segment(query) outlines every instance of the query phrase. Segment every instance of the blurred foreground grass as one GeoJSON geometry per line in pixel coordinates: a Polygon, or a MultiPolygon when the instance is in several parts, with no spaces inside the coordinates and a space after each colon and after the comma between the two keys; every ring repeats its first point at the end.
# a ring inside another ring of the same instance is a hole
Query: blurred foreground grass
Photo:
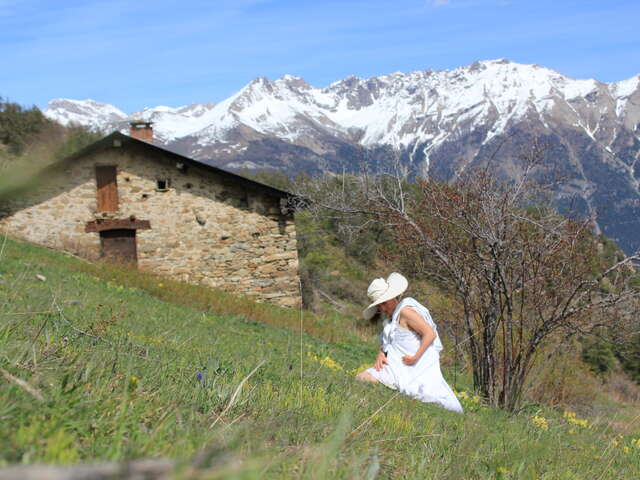
{"type": "Polygon", "coordinates": [[[373,357],[378,346],[357,331],[354,321],[339,317],[327,318],[261,304],[199,287],[176,283],[161,277],[86,262],[28,244],[0,238],[0,464],[44,462],[65,463],[167,456],[184,463],[179,476],[215,478],[404,478],[631,479],[640,478],[640,435],[637,415],[625,411],[629,432],[621,436],[613,426],[620,416],[583,419],[570,412],[558,412],[531,405],[514,417],[486,406],[469,391],[468,378],[458,379],[459,395],[467,412],[462,416],[397,395],[381,386],[356,384],[352,374],[373,357]],[[196,468],[187,463],[197,457],[196,468]]]}

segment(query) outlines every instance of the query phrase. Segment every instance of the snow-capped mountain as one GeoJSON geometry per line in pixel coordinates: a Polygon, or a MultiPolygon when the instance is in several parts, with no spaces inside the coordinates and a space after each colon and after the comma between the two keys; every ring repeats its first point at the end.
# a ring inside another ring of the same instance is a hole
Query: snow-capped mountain
{"type": "Polygon", "coordinates": [[[47,117],[65,126],[74,125],[82,125],[97,129],[104,129],[105,125],[116,124],[119,122],[126,122],[127,116],[126,114],[113,106],[91,100],[85,100],[81,101],[66,99],[56,99],[49,102],[44,112],[47,117]]]}
{"type": "Polygon", "coordinates": [[[44,111],[47,116],[64,124],[77,123],[107,130],[126,129],[128,119],[153,120],[155,137],[160,144],[192,157],[228,168],[275,168],[289,171],[356,170],[361,162],[368,162],[371,168],[382,168],[392,152],[398,154],[408,175],[429,175],[450,181],[464,169],[492,158],[505,175],[516,175],[518,170],[517,155],[537,137],[549,144],[549,153],[567,180],[560,194],[561,207],[572,203],[585,213],[595,214],[604,233],[617,239],[627,251],[640,245],[640,167],[636,167],[640,153],[640,75],[615,83],[573,79],[541,66],[498,60],[479,62],[452,70],[397,73],[365,79],[350,77],[323,88],[313,87],[300,78],[288,75],[274,81],[259,77],[229,98],[217,104],[192,105],[178,108],[154,107],[127,115],[112,106],[91,101],[53,100],[44,111]]]}

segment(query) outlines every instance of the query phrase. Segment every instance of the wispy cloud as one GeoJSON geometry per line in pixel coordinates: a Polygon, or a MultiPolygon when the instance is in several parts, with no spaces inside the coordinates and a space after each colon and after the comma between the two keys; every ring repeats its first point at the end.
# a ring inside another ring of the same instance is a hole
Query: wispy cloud
{"type": "Polygon", "coordinates": [[[450,1],[448,0],[434,0],[431,2],[431,6],[434,7],[440,7],[449,5],[450,1]]]}

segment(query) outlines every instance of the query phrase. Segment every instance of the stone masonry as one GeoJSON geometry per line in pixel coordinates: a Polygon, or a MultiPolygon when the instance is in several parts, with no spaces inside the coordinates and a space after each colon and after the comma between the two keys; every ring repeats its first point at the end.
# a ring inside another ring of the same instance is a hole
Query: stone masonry
{"type": "Polygon", "coordinates": [[[283,199],[263,188],[247,188],[247,181],[235,183],[230,175],[220,175],[213,170],[190,163],[188,168],[176,163],[175,158],[161,149],[136,147],[135,142],[132,147],[102,149],[82,157],[67,161],[48,171],[45,180],[26,194],[15,196],[3,204],[0,213],[0,230],[18,238],[96,260],[103,254],[99,232],[86,233],[85,226],[89,222],[106,218],[144,220],[149,222],[151,229],[136,230],[138,265],[140,269],[162,274],[178,280],[202,284],[284,306],[297,307],[300,303],[296,233],[292,213],[282,210],[283,199]],[[97,212],[96,188],[96,166],[117,166],[118,211],[105,213],[97,212]]]}

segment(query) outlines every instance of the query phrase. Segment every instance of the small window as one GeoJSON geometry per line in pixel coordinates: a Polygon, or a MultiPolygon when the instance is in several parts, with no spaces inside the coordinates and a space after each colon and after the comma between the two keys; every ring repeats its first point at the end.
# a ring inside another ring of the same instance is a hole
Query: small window
{"type": "Polygon", "coordinates": [[[165,191],[169,190],[170,186],[170,181],[167,177],[162,179],[158,179],[157,181],[157,185],[156,190],[159,191],[165,191]]]}

